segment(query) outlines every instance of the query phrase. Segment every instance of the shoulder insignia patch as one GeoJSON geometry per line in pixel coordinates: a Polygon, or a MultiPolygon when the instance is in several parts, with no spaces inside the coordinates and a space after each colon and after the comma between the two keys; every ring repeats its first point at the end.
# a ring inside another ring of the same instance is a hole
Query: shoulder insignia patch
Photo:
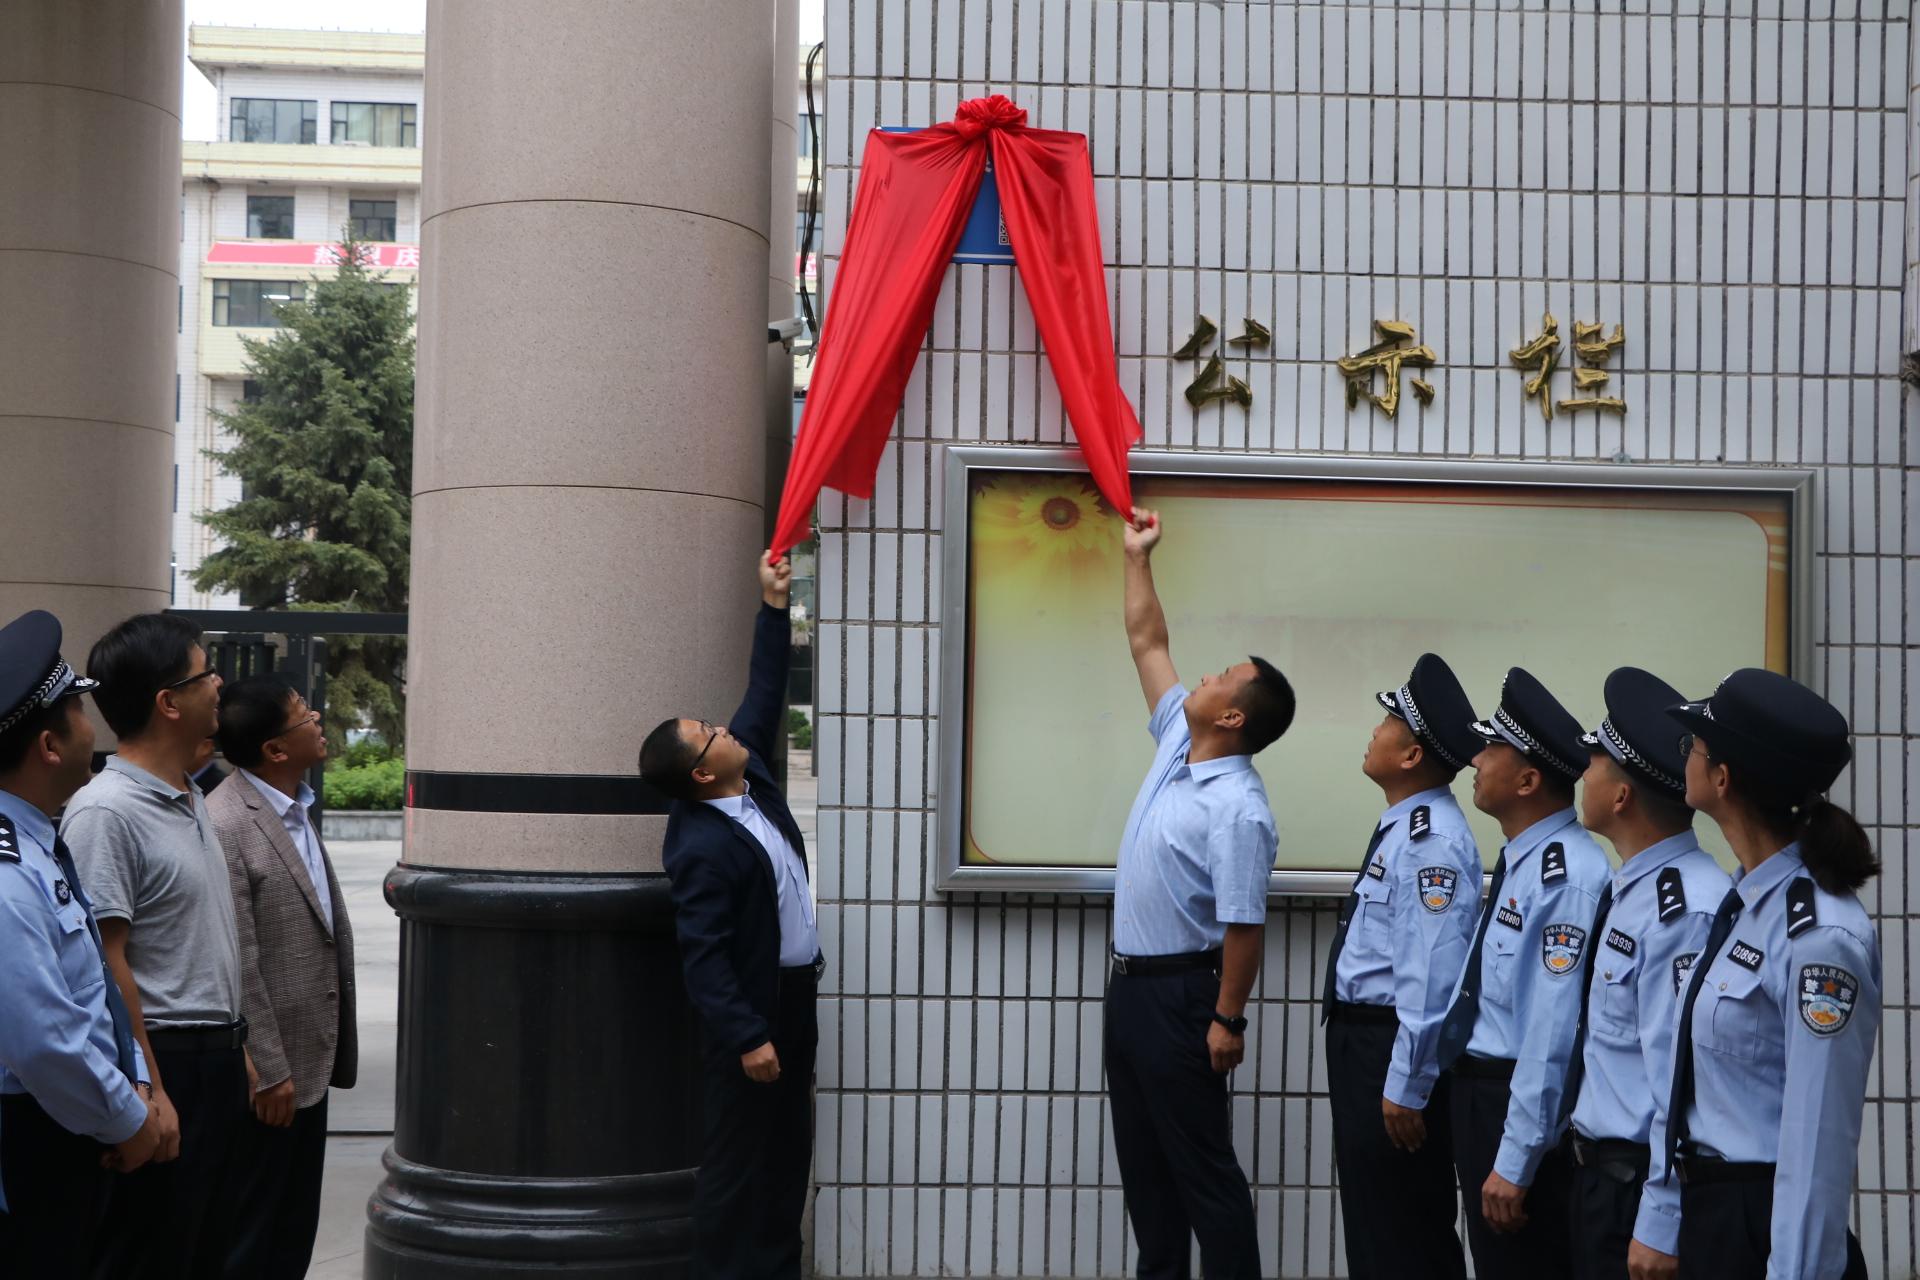
{"type": "Polygon", "coordinates": [[[1546,846],[1543,852],[1541,868],[1542,884],[1566,879],[1566,858],[1564,846],[1558,841],[1546,846]]]}
{"type": "Polygon", "coordinates": [[[1672,962],[1672,974],[1675,998],[1683,997],[1688,976],[1696,960],[1697,953],[1683,953],[1675,957],[1672,962]]]}
{"type": "Polygon", "coordinates": [[[1587,935],[1585,930],[1572,924],[1560,923],[1547,926],[1542,936],[1544,966],[1550,974],[1562,975],[1577,969],[1587,935]]]}
{"type": "Polygon", "coordinates": [[[1817,913],[1815,907],[1815,886],[1809,877],[1799,877],[1790,882],[1786,895],[1788,916],[1785,934],[1790,938],[1795,937],[1817,923],[1817,913]]]}
{"type": "Polygon", "coordinates": [[[1410,814],[1409,827],[1409,839],[1414,840],[1422,839],[1431,832],[1431,815],[1429,806],[1422,805],[1415,808],[1410,814]]]}
{"type": "Polygon", "coordinates": [[[21,862],[18,837],[10,820],[4,815],[0,815],[0,861],[21,862]]]}
{"type": "Polygon", "coordinates": [[[1816,1036],[1831,1036],[1842,1030],[1850,1019],[1858,992],[1858,980],[1849,972],[1837,966],[1825,964],[1812,964],[1801,967],[1798,1002],[1802,1021],[1816,1036]]]}
{"type": "Polygon", "coordinates": [[[1756,972],[1764,959],[1764,953],[1743,941],[1736,941],[1727,954],[1733,962],[1756,972]]]}
{"type": "Polygon", "coordinates": [[[1418,885],[1421,904],[1427,910],[1436,914],[1446,911],[1453,902],[1459,874],[1453,867],[1422,867],[1418,873],[1418,885]]]}
{"type": "Polygon", "coordinates": [[[1658,921],[1665,923],[1686,913],[1687,907],[1682,874],[1678,867],[1668,866],[1659,873],[1657,880],[1658,921]]]}
{"type": "Polygon", "coordinates": [[[1637,948],[1637,941],[1617,928],[1611,928],[1605,941],[1607,946],[1629,957],[1633,956],[1637,948]]]}

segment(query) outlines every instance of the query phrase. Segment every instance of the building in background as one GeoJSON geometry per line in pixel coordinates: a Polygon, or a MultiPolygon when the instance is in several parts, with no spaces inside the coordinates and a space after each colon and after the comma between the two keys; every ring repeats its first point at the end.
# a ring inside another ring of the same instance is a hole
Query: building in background
{"type": "Polygon", "coordinates": [[[376,249],[378,266],[391,282],[412,285],[419,269],[420,142],[424,91],[424,36],[194,26],[188,30],[188,58],[217,89],[218,141],[183,143],[173,528],[173,605],[181,608],[237,607],[237,595],[195,590],[191,574],[218,544],[197,517],[241,499],[240,483],[205,455],[224,442],[215,412],[229,410],[249,394],[242,337],[270,337],[275,303],[301,296],[306,282],[333,269],[337,240],[347,222],[376,249]]]}

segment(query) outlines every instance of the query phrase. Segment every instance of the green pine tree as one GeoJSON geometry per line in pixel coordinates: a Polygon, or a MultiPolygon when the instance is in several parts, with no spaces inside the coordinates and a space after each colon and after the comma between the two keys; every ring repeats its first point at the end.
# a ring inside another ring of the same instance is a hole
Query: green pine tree
{"type": "MultiPolygon", "coordinates": [[[[250,605],[302,609],[404,612],[408,605],[415,342],[406,286],[388,284],[364,265],[362,244],[347,227],[335,274],[308,285],[305,298],[276,307],[283,328],[267,341],[245,339],[248,375],[260,386],[257,399],[216,417],[232,435],[232,446],[208,454],[244,484],[240,503],[199,517],[226,543],[200,565],[193,579],[201,590],[236,590],[250,605]]],[[[403,741],[404,641],[392,638],[334,636],[328,639],[328,718],[341,728],[368,723],[398,749],[403,741]]]]}

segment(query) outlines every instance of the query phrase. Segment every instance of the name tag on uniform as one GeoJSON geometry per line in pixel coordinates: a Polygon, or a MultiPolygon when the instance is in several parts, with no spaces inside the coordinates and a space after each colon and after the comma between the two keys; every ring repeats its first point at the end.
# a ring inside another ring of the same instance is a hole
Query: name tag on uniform
{"type": "Polygon", "coordinates": [[[1617,929],[1610,929],[1606,942],[1607,946],[1629,957],[1634,955],[1637,945],[1636,940],[1617,929]]]}
{"type": "Polygon", "coordinates": [[[1522,928],[1522,917],[1518,912],[1507,906],[1501,906],[1496,913],[1496,919],[1504,925],[1517,931],[1522,928]]]}
{"type": "Polygon", "coordinates": [[[1737,941],[1728,953],[1729,959],[1742,966],[1757,972],[1764,958],[1764,953],[1741,941],[1737,941]]]}
{"type": "Polygon", "coordinates": [[[1378,880],[1384,879],[1385,872],[1384,861],[1376,857],[1369,865],[1367,875],[1371,878],[1378,880]]]}

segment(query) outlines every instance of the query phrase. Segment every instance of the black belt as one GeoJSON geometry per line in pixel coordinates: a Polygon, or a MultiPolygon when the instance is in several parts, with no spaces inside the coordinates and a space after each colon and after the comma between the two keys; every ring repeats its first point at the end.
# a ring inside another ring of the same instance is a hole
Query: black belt
{"type": "Polygon", "coordinates": [[[817,982],[824,973],[826,966],[824,955],[816,955],[815,959],[809,964],[797,966],[783,966],[778,970],[781,983],[804,979],[817,982]]]}
{"type": "Polygon", "coordinates": [[[1111,953],[1111,968],[1113,973],[1122,976],[1154,976],[1202,970],[1219,970],[1223,953],[1218,949],[1201,952],[1148,956],[1126,956],[1116,952],[1111,953]]]}
{"type": "Polygon", "coordinates": [[[1722,1183],[1773,1182],[1777,1166],[1771,1162],[1742,1162],[1728,1161],[1721,1157],[1683,1150],[1674,1160],[1676,1176],[1683,1185],[1694,1186],[1722,1183]]]}
{"type": "Polygon", "coordinates": [[[1574,1162],[1581,1167],[1594,1169],[1623,1184],[1632,1184],[1645,1178],[1649,1170],[1652,1150],[1648,1144],[1621,1139],[1592,1139],[1569,1128],[1568,1135],[1574,1162]]]}
{"type": "Polygon", "coordinates": [[[1455,1075],[1466,1078],[1510,1080],[1515,1070],[1515,1060],[1510,1059],[1481,1057],[1463,1053],[1449,1068],[1455,1075]]]}
{"type": "Polygon", "coordinates": [[[181,1027],[151,1027],[148,1031],[148,1040],[156,1050],[166,1050],[170,1052],[187,1052],[234,1049],[243,1047],[247,1039],[247,1022],[243,1017],[232,1023],[221,1025],[181,1027]]]}
{"type": "Polygon", "coordinates": [[[1331,1007],[1330,1014],[1331,1019],[1369,1025],[1398,1025],[1397,1007],[1390,1005],[1363,1004],[1335,1000],[1331,1007]]]}

